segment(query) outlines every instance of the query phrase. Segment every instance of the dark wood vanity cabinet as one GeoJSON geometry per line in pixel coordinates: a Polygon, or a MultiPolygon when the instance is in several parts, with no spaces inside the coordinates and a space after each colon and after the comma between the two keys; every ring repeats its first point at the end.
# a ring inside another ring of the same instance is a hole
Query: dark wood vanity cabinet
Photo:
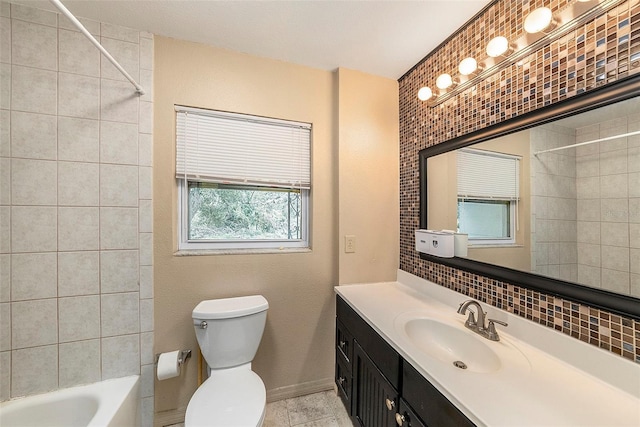
{"type": "Polygon", "coordinates": [[[339,394],[354,424],[361,427],[427,427],[474,426],[469,420],[416,370],[407,362],[338,295],[336,310],[336,356],[335,379],[339,394]]]}

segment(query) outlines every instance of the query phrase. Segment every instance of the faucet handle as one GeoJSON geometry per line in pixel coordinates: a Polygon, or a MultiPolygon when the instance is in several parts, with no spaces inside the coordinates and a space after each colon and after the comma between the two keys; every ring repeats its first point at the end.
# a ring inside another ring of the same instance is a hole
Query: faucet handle
{"type": "Polygon", "coordinates": [[[497,331],[495,327],[495,323],[497,323],[503,326],[508,326],[508,323],[494,319],[488,319],[487,336],[487,338],[493,341],[499,341],[500,339],[497,331]]]}
{"type": "Polygon", "coordinates": [[[469,310],[468,317],[465,324],[468,327],[473,327],[473,328],[477,327],[477,322],[473,311],[469,310]]]}

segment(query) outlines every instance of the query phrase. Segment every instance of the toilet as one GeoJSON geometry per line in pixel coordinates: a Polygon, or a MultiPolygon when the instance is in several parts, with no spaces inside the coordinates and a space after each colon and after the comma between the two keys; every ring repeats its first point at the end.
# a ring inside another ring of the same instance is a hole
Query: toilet
{"type": "Polygon", "coordinates": [[[251,364],[260,343],[265,325],[268,306],[268,301],[260,295],[201,301],[192,312],[193,322],[198,343],[202,354],[207,364],[208,377],[196,391],[188,404],[185,419],[185,427],[207,426],[212,427],[258,427],[263,424],[266,404],[266,392],[264,384],[258,375],[251,370],[251,364]]]}

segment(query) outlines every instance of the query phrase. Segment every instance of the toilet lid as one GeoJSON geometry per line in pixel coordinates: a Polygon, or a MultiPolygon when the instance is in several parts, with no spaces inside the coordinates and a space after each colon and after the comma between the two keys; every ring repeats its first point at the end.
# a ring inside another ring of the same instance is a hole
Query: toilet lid
{"type": "Polygon", "coordinates": [[[264,413],[266,402],[266,393],[264,385],[260,377],[248,368],[235,368],[216,371],[212,371],[211,375],[195,392],[188,405],[185,418],[185,427],[211,426],[229,427],[233,426],[244,427],[260,425],[264,413]]]}

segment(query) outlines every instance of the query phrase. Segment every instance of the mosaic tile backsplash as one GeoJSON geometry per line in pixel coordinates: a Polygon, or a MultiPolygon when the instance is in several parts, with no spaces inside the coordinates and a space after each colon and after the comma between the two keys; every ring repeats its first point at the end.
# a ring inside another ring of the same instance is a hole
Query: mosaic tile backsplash
{"type": "Polygon", "coordinates": [[[636,0],[624,2],[517,63],[487,78],[477,85],[433,108],[417,99],[417,91],[425,85],[433,87],[439,73],[454,71],[462,55],[483,58],[486,43],[499,34],[513,40],[523,35],[522,22],[529,12],[544,5],[556,11],[569,6],[574,1],[560,0],[500,1],[491,4],[481,14],[399,79],[400,105],[400,269],[442,285],[479,300],[521,316],[636,362],[640,364],[640,321],[615,315],[609,312],[530,290],[421,259],[414,248],[414,231],[419,228],[419,186],[418,153],[422,149],[474,131],[627,77],[640,71],[640,2],[636,0]]]}

